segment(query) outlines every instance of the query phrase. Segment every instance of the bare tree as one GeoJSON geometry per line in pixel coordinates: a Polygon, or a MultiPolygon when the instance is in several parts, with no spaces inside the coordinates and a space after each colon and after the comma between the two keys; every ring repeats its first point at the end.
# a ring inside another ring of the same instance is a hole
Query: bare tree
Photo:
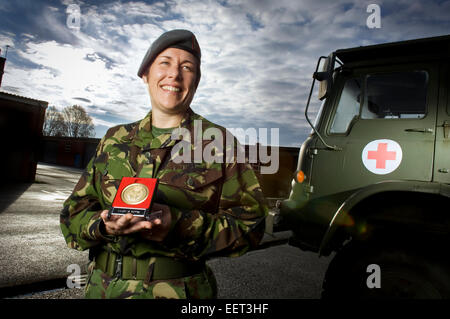
{"type": "Polygon", "coordinates": [[[43,135],[52,136],[65,136],[78,138],[81,137],[95,137],[95,131],[92,119],[82,106],[74,105],[69,107],[64,108],[62,112],[59,112],[56,108],[52,106],[47,109],[46,114],[43,131],[43,135]]]}
{"type": "Polygon", "coordinates": [[[74,105],[73,106],[67,107],[63,110],[63,114],[67,127],[67,136],[72,137],[95,137],[95,131],[92,119],[85,110],[82,106],[74,105]]]}
{"type": "Polygon", "coordinates": [[[62,113],[57,110],[55,106],[50,106],[46,111],[43,129],[43,136],[67,136],[67,126],[64,120],[62,113]]]}

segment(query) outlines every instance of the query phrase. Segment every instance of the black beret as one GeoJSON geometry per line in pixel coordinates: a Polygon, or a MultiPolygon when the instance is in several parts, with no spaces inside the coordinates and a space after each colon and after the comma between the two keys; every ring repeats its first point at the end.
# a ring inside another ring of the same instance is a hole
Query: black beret
{"type": "Polygon", "coordinates": [[[140,77],[145,74],[151,64],[157,56],[160,53],[166,49],[171,47],[181,49],[189,52],[195,56],[198,60],[200,65],[201,53],[199,45],[196,38],[194,34],[187,30],[177,29],[163,33],[158,39],[153,42],[151,46],[148,50],[139,68],[137,75],[140,77]]]}

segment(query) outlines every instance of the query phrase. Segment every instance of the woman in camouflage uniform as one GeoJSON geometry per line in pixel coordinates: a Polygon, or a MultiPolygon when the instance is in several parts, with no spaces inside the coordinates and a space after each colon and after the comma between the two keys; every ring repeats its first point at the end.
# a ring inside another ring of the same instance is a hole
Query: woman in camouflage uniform
{"type": "MultiPolygon", "coordinates": [[[[201,53],[195,36],[187,30],[174,30],[165,33],[154,42],[145,56],[138,73],[148,87],[152,109],[145,118],[137,122],[111,128],[101,140],[93,157],[71,195],[65,202],[61,215],[61,228],[69,247],[80,250],[90,249],[91,264],[85,298],[215,298],[217,293],[215,279],[211,271],[205,264],[206,259],[216,256],[239,256],[258,244],[262,236],[267,208],[256,176],[248,163],[238,163],[236,159],[211,162],[182,162],[175,160],[171,151],[182,138],[172,136],[173,128],[180,128],[201,139],[203,148],[213,141],[205,138],[204,131],[211,128],[221,131],[223,138],[228,134],[225,129],[208,121],[191,110],[190,106],[199,82],[201,53]],[[161,218],[151,221],[130,214],[107,216],[121,179],[126,176],[159,178],[159,186],[152,209],[163,211],[161,218]]],[[[191,146],[192,155],[196,152],[196,146],[191,146]]]]}

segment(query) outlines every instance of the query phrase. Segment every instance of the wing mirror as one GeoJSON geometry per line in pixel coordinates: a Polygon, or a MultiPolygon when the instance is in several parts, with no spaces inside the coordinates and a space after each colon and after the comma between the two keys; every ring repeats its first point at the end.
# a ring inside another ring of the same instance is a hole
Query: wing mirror
{"type": "Polygon", "coordinates": [[[319,138],[328,150],[329,149],[338,151],[343,149],[335,146],[328,145],[312,123],[311,122],[308,116],[308,112],[310,101],[316,80],[320,82],[319,95],[319,99],[322,100],[326,98],[331,92],[333,76],[335,60],[335,56],[333,52],[328,57],[322,56],[318,60],[315,71],[313,74],[313,79],[310,91],[305,109],[305,117],[307,121],[319,138]],[[319,66],[322,59],[324,59],[324,63],[321,72],[318,72],[319,66]]]}
{"type": "Polygon", "coordinates": [[[324,61],[321,72],[314,72],[313,77],[316,80],[320,82],[318,97],[321,101],[322,100],[328,97],[331,91],[333,79],[333,75],[335,60],[335,56],[332,52],[328,57],[322,57],[324,61]]]}

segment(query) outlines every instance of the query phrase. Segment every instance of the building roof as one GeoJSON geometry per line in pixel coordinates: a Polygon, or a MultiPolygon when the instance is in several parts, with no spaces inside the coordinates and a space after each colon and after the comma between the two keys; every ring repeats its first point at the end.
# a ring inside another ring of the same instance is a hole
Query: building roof
{"type": "Polygon", "coordinates": [[[32,105],[36,106],[47,107],[48,106],[48,102],[40,100],[30,98],[17,95],[9,93],[2,91],[0,91],[0,99],[2,99],[32,105]]]}

